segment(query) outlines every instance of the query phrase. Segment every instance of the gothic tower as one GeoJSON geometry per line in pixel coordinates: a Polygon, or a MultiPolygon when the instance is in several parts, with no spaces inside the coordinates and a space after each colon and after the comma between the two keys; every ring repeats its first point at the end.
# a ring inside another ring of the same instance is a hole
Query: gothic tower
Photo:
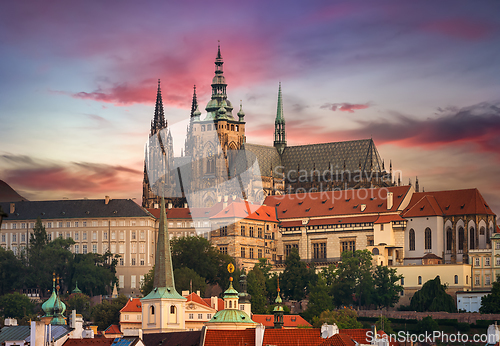
{"type": "Polygon", "coordinates": [[[278,97],[277,114],[275,119],[274,146],[281,155],[286,147],[285,128],[285,121],[283,113],[282,93],[281,88],[281,81],[279,87],[278,97]]]}
{"type": "Polygon", "coordinates": [[[176,290],[175,286],[168,229],[167,224],[164,198],[161,198],[161,209],[155,263],[154,288],[147,296],[141,299],[142,307],[142,328],[144,333],[158,333],[185,330],[185,306],[186,298],[182,297],[176,290]]]}

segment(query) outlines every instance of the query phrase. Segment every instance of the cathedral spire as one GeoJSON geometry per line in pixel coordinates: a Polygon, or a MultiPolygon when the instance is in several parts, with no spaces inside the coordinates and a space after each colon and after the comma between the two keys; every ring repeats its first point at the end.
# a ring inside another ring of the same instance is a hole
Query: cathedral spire
{"type": "Polygon", "coordinates": [[[197,97],[196,90],[196,85],[194,85],[193,97],[192,101],[191,112],[191,118],[192,118],[196,115],[194,114],[198,107],[197,97]]]}
{"type": "Polygon", "coordinates": [[[150,136],[157,133],[159,131],[167,126],[167,124],[165,120],[163,104],[162,99],[160,83],[160,79],[158,79],[158,84],[156,101],[155,108],[154,118],[151,124],[151,132],[150,136]]]}
{"type": "Polygon", "coordinates": [[[281,90],[281,81],[279,85],[278,97],[277,112],[275,120],[275,130],[274,135],[275,137],[274,142],[274,146],[281,155],[285,149],[286,145],[285,126],[285,121],[283,113],[282,91],[281,90]]]}

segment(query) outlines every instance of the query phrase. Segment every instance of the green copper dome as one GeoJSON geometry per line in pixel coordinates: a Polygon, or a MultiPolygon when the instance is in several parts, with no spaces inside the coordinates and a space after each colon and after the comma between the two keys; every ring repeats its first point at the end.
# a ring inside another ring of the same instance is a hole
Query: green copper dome
{"type": "Polygon", "coordinates": [[[71,292],[74,293],[82,293],[82,292],[78,287],[77,281],[75,287],[75,289],[71,292]]]}
{"type": "Polygon", "coordinates": [[[56,304],[57,296],[56,291],[54,286],[51,297],[46,301],[42,304],[42,309],[45,313],[45,317],[49,316],[50,317],[54,316],[53,315],[54,309],[55,302],[56,304]]]}
{"type": "Polygon", "coordinates": [[[230,285],[228,289],[224,292],[224,299],[229,298],[233,298],[238,297],[238,291],[237,291],[233,288],[232,281],[230,281],[230,285]]]}
{"type": "Polygon", "coordinates": [[[252,320],[244,311],[235,309],[225,309],[217,312],[208,323],[245,323],[258,324],[252,320]]]}

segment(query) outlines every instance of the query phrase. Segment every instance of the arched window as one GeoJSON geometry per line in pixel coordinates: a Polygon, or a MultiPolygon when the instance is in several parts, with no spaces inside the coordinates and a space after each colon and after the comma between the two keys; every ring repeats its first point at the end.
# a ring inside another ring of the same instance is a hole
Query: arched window
{"type": "Polygon", "coordinates": [[[425,250],[431,250],[432,248],[432,233],[430,228],[426,228],[425,231],[425,250]]]}
{"type": "Polygon", "coordinates": [[[155,310],[153,305],[151,305],[150,308],[150,314],[153,315],[155,314],[155,310]]]}
{"type": "Polygon", "coordinates": [[[176,307],[173,305],[171,305],[170,308],[170,312],[171,314],[175,314],[176,312],[176,307]]]}
{"type": "Polygon", "coordinates": [[[455,284],[458,284],[458,275],[456,275],[455,274],[454,279],[455,284]]]}
{"type": "Polygon", "coordinates": [[[206,162],[206,174],[214,174],[215,172],[215,156],[212,148],[210,148],[207,150],[206,157],[207,161],[206,162]]]}
{"type": "Polygon", "coordinates": [[[469,247],[470,249],[474,249],[476,248],[475,244],[475,229],[471,227],[469,233],[470,237],[469,247]]]}
{"type": "Polygon", "coordinates": [[[464,228],[462,227],[459,228],[458,237],[458,249],[461,253],[463,251],[464,245],[464,239],[465,241],[464,234],[464,228]]]}
{"type": "Polygon", "coordinates": [[[401,280],[401,285],[404,285],[404,277],[402,277],[401,280]]]}
{"type": "Polygon", "coordinates": [[[446,249],[447,251],[451,251],[452,249],[452,244],[453,240],[452,229],[448,227],[446,231],[446,249]]]}
{"type": "Polygon", "coordinates": [[[421,285],[422,283],[422,277],[420,276],[418,276],[418,284],[421,285]]]}
{"type": "Polygon", "coordinates": [[[415,249],[415,231],[412,229],[410,229],[409,234],[409,249],[410,251],[414,251],[415,249]]]}
{"type": "Polygon", "coordinates": [[[468,284],[468,275],[466,275],[466,284],[468,284]]]}
{"type": "Polygon", "coordinates": [[[232,301],[229,301],[229,308],[232,308],[232,301]]]}
{"type": "Polygon", "coordinates": [[[375,255],[379,255],[379,251],[378,248],[373,248],[372,250],[372,254],[375,255]]]}

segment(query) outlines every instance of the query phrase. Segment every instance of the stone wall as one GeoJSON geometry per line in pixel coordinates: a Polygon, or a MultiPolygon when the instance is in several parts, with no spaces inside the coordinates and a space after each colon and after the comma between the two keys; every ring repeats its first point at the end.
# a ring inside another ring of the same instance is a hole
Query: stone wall
{"type": "Polygon", "coordinates": [[[471,324],[475,323],[478,320],[500,320],[500,314],[491,314],[469,313],[458,313],[436,312],[426,312],[404,311],[393,311],[371,310],[359,310],[357,312],[358,316],[363,317],[372,317],[376,318],[382,315],[388,318],[403,319],[415,319],[420,320],[425,317],[430,316],[434,319],[457,319],[458,322],[465,322],[471,324]]]}

